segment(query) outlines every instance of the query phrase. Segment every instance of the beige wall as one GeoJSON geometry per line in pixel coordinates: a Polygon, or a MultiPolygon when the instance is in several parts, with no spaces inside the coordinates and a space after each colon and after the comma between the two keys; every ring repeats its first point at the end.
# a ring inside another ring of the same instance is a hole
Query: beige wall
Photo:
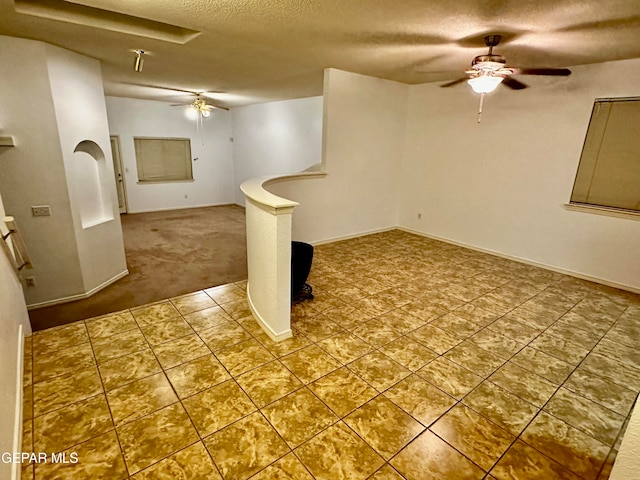
{"type": "Polygon", "coordinates": [[[15,217],[22,231],[34,265],[28,275],[36,277],[37,287],[25,290],[28,304],[82,292],[83,286],[71,212],[71,208],[46,60],[47,44],[17,38],[0,36],[0,63],[6,68],[0,80],[0,124],[5,135],[14,135],[16,146],[3,152],[0,158],[0,188],[7,213],[15,217]],[[30,209],[34,205],[51,205],[51,217],[32,217],[30,209]],[[31,105],[37,105],[35,112],[31,105]]]}
{"type": "Polygon", "coordinates": [[[57,124],[60,149],[62,154],[80,266],[83,283],[83,292],[90,292],[127,271],[117,198],[101,70],[99,62],[63,49],[47,45],[47,65],[57,124]],[[98,161],[84,152],[74,152],[79,143],[87,140],[92,142],[100,149],[98,161]],[[94,212],[83,210],[87,202],[86,194],[95,194],[94,212]],[[80,161],[94,164],[88,169],[81,168],[80,161]],[[96,192],[83,191],[85,184],[95,188],[96,192]],[[86,213],[93,223],[86,224],[86,213]]]}
{"type": "Polygon", "coordinates": [[[318,242],[388,228],[396,225],[399,168],[402,158],[408,86],[402,84],[337,70],[331,69],[325,72],[323,151],[324,169],[328,175],[324,178],[288,181],[274,185],[270,185],[268,189],[276,194],[300,203],[293,213],[293,239],[311,242],[318,242]]]}
{"type": "Polygon", "coordinates": [[[27,305],[38,305],[84,295],[127,271],[116,198],[100,66],[98,61],[41,42],[2,36],[0,40],[0,61],[4,69],[0,86],[0,124],[3,134],[14,135],[16,146],[3,152],[0,164],[0,187],[8,214],[14,216],[21,228],[34,265],[28,276],[35,277],[36,285],[25,290],[27,305]],[[86,176],[93,174],[78,169],[79,154],[73,150],[83,139],[95,142],[103,150],[102,174],[96,184],[101,186],[105,222],[92,227],[83,224],[80,213],[84,206],[83,183],[95,180],[86,176]],[[50,217],[32,217],[31,206],[48,205],[52,208],[50,217]]]}
{"type": "Polygon", "coordinates": [[[640,59],[588,66],[574,67],[570,78],[521,76],[531,87],[520,92],[502,88],[485,99],[482,123],[476,123],[478,99],[465,84],[445,89],[433,84],[409,87],[407,131],[399,201],[399,225],[416,231],[545,265],[640,291],[640,255],[634,254],[640,242],[640,221],[566,210],[564,204],[569,201],[594,99],[598,97],[640,96],[640,59]]]}
{"type": "MultiPolygon", "coordinates": [[[[110,134],[119,136],[129,208],[129,213],[133,213],[234,203],[234,174],[231,136],[231,112],[220,110],[212,110],[210,118],[204,120],[199,132],[195,120],[188,117],[186,107],[172,106],[166,102],[110,97],[106,98],[110,134]],[[192,164],[194,181],[150,184],[138,184],[134,142],[133,137],[173,137],[190,139],[192,158],[197,158],[192,164]]],[[[194,97],[186,96],[185,103],[191,102],[194,97]]]]}
{"type": "Polygon", "coordinates": [[[238,187],[245,181],[260,177],[300,172],[320,165],[322,156],[323,97],[306,98],[237,107],[231,110],[233,134],[233,151],[236,203],[244,205],[244,196],[238,187]]]}
{"type": "Polygon", "coordinates": [[[443,90],[436,84],[410,86],[330,69],[325,78],[324,107],[324,156],[326,179],[286,180],[268,187],[273,193],[300,203],[293,215],[293,238],[316,243],[396,226],[632,290],[640,291],[640,255],[630,255],[640,243],[640,221],[567,210],[564,205],[569,201],[594,98],[640,95],[640,88],[635,80],[640,72],[640,60],[629,60],[597,65],[574,67],[571,77],[522,77],[532,87],[517,92],[503,87],[486,98],[482,123],[476,123],[479,97],[465,84],[443,90]]]}

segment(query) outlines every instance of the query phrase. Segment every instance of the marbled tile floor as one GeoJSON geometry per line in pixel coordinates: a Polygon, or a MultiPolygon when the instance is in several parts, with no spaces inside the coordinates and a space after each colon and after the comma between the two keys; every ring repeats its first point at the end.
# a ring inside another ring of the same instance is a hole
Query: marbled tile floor
{"type": "Polygon", "coordinates": [[[23,466],[25,479],[325,479],[603,479],[607,479],[640,385],[640,296],[395,230],[317,247],[310,279],[317,297],[293,308],[294,338],[276,344],[269,340],[249,314],[243,283],[231,284],[40,332],[27,339],[25,365],[24,451],[77,453],[79,464],[40,463],[23,466]]]}

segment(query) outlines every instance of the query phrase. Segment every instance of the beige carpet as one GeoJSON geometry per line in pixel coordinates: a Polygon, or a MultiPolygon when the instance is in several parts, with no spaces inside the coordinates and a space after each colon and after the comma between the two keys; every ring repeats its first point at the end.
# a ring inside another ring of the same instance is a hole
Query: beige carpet
{"type": "Polygon", "coordinates": [[[244,208],[236,205],[229,205],[137,214],[126,214],[121,217],[129,275],[87,299],[34,310],[29,313],[33,330],[39,330],[133,307],[207,288],[247,279],[245,220],[244,208]]]}

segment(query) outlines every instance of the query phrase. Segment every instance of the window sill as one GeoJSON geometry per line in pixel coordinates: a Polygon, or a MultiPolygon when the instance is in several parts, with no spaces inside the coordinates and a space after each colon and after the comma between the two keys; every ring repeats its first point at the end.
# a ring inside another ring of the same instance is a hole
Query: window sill
{"type": "Polygon", "coordinates": [[[187,179],[189,180],[170,180],[144,181],[137,181],[136,183],[140,185],[153,184],[166,184],[187,183],[192,183],[196,180],[192,179],[187,179]]]}
{"type": "Polygon", "coordinates": [[[568,210],[614,217],[640,221],[640,212],[636,212],[612,208],[606,207],[583,204],[569,203],[564,206],[568,210]]]}

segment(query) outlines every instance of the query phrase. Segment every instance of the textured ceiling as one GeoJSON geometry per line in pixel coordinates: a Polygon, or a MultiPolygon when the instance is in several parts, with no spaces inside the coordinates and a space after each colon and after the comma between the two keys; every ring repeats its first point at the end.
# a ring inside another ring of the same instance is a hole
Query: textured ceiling
{"type": "Polygon", "coordinates": [[[459,0],[452,2],[419,0],[23,0],[0,0],[0,34],[40,40],[101,60],[106,95],[182,102],[188,94],[153,87],[171,87],[183,90],[222,92],[208,95],[224,107],[322,94],[323,69],[331,67],[411,84],[459,78],[474,56],[487,52],[482,39],[487,33],[501,33],[504,39],[494,52],[505,56],[509,67],[561,67],[640,57],[640,0],[510,0],[459,0]],[[135,49],[148,51],[141,74],[132,70],[135,49]]]}

